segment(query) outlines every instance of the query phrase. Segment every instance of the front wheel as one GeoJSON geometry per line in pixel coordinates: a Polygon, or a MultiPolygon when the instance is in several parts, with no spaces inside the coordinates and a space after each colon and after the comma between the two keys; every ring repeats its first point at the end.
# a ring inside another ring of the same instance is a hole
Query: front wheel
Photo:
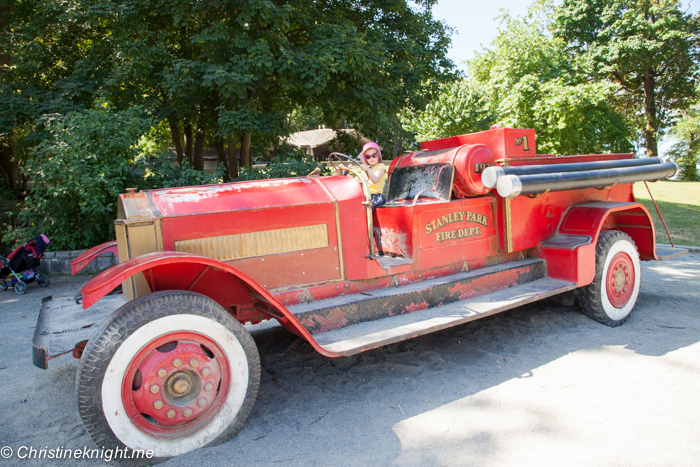
{"type": "Polygon", "coordinates": [[[76,377],[76,390],[80,413],[87,431],[98,446],[151,450],[156,458],[168,458],[208,445],[219,444],[231,438],[240,430],[256,399],[260,376],[260,361],[255,343],[244,327],[213,300],[192,292],[167,291],[153,293],[129,302],[114,313],[102,324],[84,350],[76,377]]]}
{"type": "Polygon", "coordinates": [[[591,284],[580,289],[579,300],[583,313],[595,320],[612,327],[619,326],[627,320],[639,296],[641,277],[641,268],[639,256],[635,243],[630,236],[622,232],[614,230],[608,230],[600,233],[596,248],[596,267],[595,278],[591,284]]]}

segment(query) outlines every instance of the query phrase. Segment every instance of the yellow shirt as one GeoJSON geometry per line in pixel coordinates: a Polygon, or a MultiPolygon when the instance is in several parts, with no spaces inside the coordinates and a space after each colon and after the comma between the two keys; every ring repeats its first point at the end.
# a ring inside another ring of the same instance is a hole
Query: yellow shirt
{"type": "Polygon", "coordinates": [[[387,167],[381,162],[370,168],[375,174],[381,170],[384,170],[384,176],[376,183],[372,183],[367,174],[363,170],[359,175],[369,186],[370,194],[379,194],[383,193],[384,188],[387,177],[387,167]]]}

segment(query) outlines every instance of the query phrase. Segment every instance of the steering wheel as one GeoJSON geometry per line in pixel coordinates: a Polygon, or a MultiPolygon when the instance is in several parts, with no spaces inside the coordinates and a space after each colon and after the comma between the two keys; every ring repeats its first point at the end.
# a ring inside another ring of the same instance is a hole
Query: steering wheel
{"type": "Polygon", "coordinates": [[[334,152],[328,155],[328,159],[330,164],[336,171],[340,171],[347,172],[349,168],[343,168],[343,162],[349,162],[357,166],[358,170],[361,165],[360,161],[350,156],[338,152],[334,152]]]}

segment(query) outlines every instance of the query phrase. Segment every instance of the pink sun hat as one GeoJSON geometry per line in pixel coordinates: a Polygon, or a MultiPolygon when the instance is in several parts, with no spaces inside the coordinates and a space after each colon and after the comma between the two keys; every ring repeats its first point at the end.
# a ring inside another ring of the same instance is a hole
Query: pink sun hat
{"type": "Polygon", "coordinates": [[[381,149],[377,143],[375,142],[369,142],[364,145],[360,154],[359,157],[361,161],[364,165],[368,165],[368,163],[365,157],[364,153],[369,149],[376,149],[379,153],[379,162],[382,162],[382,156],[381,149]]]}

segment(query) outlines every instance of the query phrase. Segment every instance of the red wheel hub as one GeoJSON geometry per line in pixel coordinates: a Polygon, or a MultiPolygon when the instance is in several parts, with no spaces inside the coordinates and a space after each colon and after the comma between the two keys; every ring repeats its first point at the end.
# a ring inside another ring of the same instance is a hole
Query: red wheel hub
{"type": "Polygon", "coordinates": [[[160,437],[179,437],[193,432],[203,427],[219,412],[229,390],[231,377],[227,358],[217,343],[203,335],[192,332],[179,332],[158,337],[145,346],[132,360],[126,372],[122,387],[122,400],[128,416],[138,428],[149,434],[160,437]]]}
{"type": "Polygon", "coordinates": [[[631,257],[627,253],[619,252],[613,258],[608,267],[606,281],[606,289],[608,298],[612,305],[617,308],[623,307],[630,299],[634,293],[635,275],[634,264],[631,257]]]}

